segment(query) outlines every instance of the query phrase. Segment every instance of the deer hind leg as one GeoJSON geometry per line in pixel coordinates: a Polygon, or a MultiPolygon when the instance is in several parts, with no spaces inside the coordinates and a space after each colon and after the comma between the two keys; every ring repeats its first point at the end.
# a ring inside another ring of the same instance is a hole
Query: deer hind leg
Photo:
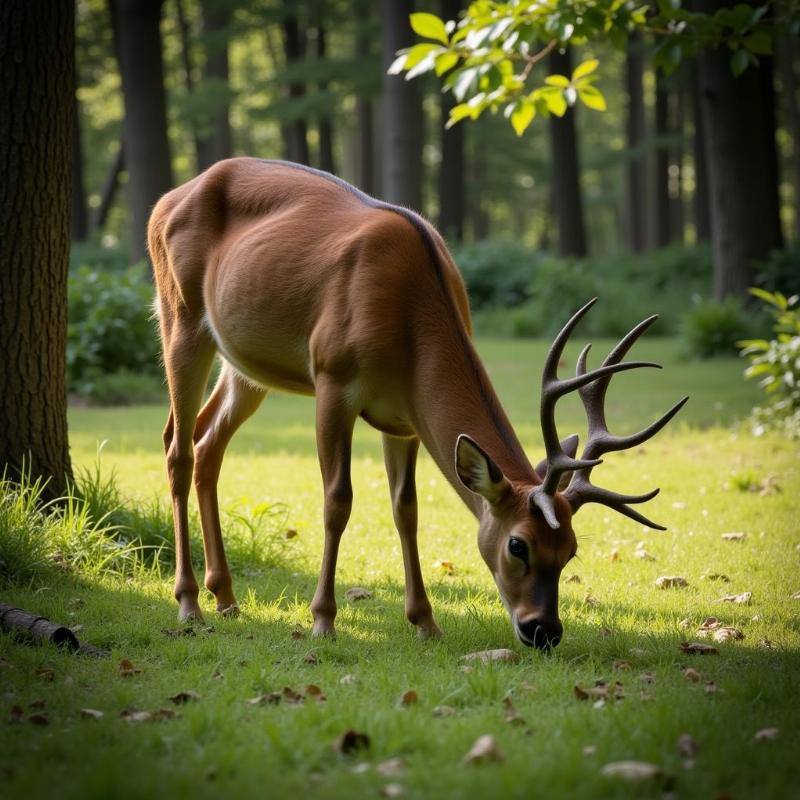
{"type": "Polygon", "coordinates": [[[441,636],[441,631],[434,620],[431,606],[426,592],[420,567],[417,543],[417,502],[415,478],[415,471],[419,442],[417,438],[405,439],[383,434],[384,457],[390,490],[394,519],[400,537],[404,563],[405,583],[405,613],[410,622],[417,627],[418,635],[423,639],[441,636]]]}
{"type": "Polygon", "coordinates": [[[218,506],[217,485],[225,450],[235,432],[256,410],[268,392],[264,389],[254,386],[229,365],[224,363],[214,390],[198,417],[194,433],[195,451],[195,464],[194,477],[202,526],[205,561],[205,587],[215,595],[218,613],[234,617],[238,612],[238,606],[233,592],[231,575],[225,555],[218,506]]]}
{"type": "Polygon", "coordinates": [[[189,542],[188,499],[191,486],[194,462],[193,449],[193,432],[216,348],[211,338],[200,323],[181,317],[175,317],[168,322],[162,317],[164,348],[164,359],[170,398],[170,412],[163,436],[172,501],[176,557],[175,596],[179,604],[179,620],[184,621],[203,618],[198,603],[198,586],[192,569],[189,542]]]}
{"type": "Polygon", "coordinates": [[[316,591],[310,608],[314,618],[313,636],[335,635],[334,620],[336,615],[335,584],[335,572],[340,540],[349,519],[352,505],[352,490],[350,472],[352,434],[357,413],[347,395],[347,386],[336,382],[324,375],[318,375],[316,381],[316,395],[317,401],[316,424],[317,446],[324,488],[324,518],[325,538],[322,564],[316,591]]]}

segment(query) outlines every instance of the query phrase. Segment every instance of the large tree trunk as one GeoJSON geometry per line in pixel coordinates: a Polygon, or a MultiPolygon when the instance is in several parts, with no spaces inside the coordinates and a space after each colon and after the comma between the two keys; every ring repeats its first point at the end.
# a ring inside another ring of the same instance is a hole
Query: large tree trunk
{"type": "Polygon", "coordinates": [[[670,91],[665,84],[664,75],[659,72],[656,76],[655,109],[655,146],[653,156],[653,166],[654,188],[650,210],[652,214],[650,228],[652,245],[657,248],[666,246],[670,240],[670,211],[669,178],[670,155],[666,140],[670,134],[669,117],[670,91]]]}
{"type": "MultiPolygon", "coordinates": [[[[363,89],[357,92],[355,104],[356,128],[355,177],[357,185],[364,191],[371,194],[376,192],[375,169],[375,141],[374,108],[372,95],[363,89]]],[[[361,17],[356,35],[356,55],[360,62],[368,62],[372,54],[372,45],[373,37],[370,24],[372,6],[370,0],[361,0],[358,9],[361,17]]]]}
{"type": "MultiPolygon", "coordinates": [[[[229,66],[228,33],[231,22],[231,8],[228,0],[203,0],[201,5],[202,13],[203,38],[205,44],[206,58],[203,74],[203,84],[215,84],[227,88],[229,84],[229,66]]],[[[198,169],[203,170],[220,160],[231,157],[233,151],[232,134],[230,122],[230,104],[227,94],[222,92],[213,109],[210,110],[198,140],[197,147],[198,169]]]]}
{"type": "MultiPolygon", "coordinates": [[[[307,135],[307,127],[304,118],[298,118],[290,122],[282,123],[282,130],[284,141],[284,155],[287,160],[305,164],[310,164],[310,159],[307,135]]],[[[302,61],[305,57],[305,34],[300,28],[297,17],[289,16],[282,23],[286,64],[289,66],[294,62],[302,61]]],[[[304,84],[293,81],[289,86],[289,98],[299,98],[304,96],[306,91],[304,84]]]]}
{"type": "Polygon", "coordinates": [[[706,157],[706,134],[701,100],[699,78],[696,63],[692,67],[692,110],[694,134],[693,143],[694,188],[693,201],[693,213],[695,229],[695,237],[698,242],[708,242],[711,237],[710,203],[708,181],[708,171],[706,157]]]}
{"type": "MultiPolygon", "coordinates": [[[[738,78],[733,76],[730,67],[730,53],[726,47],[703,52],[698,61],[702,110],[706,133],[706,156],[709,170],[714,272],[713,281],[715,298],[721,299],[730,295],[745,298],[752,282],[754,261],[766,258],[771,251],[782,246],[774,157],[774,125],[770,59],[763,59],[759,68],[750,67],[738,78]]],[[[710,0],[697,3],[699,10],[709,13],[717,9],[719,4],[710,0]]]]}
{"type": "Polygon", "coordinates": [[[782,97],[784,104],[785,121],[792,147],[791,156],[791,165],[794,206],[794,237],[796,241],[800,241],[800,109],[798,105],[798,82],[796,69],[798,38],[785,35],[780,42],[779,61],[781,69],[782,97]]]}
{"type": "Polygon", "coordinates": [[[113,205],[119,186],[119,181],[121,173],[125,167],[125,157],[124,144],[120,142],[117,152],[108,170],[101,191],[100,202],[91,217],[91,227],[93,231],[101,229],[105,226],[109,213],[113,205]]]}
{"type": "Polygon", "coordinates": [[[80,123],[79,104],[76,96],[74,100],[72,148],[72,200],[71,223],[71,238],[75,241],[85,241],[88,234],[88,207],[83,176],[83,166],[82,141],[80,123]]]}
{"type": "Polygon", "coordinates": [[[686,86],[683,84],[676,87],[670,96],[670,128],[677,137],[677,142],[671,150],[668,180],[669,200],[669,240],[682,243],[684,239],[684,229],[685,225],[684,212],[683,181],[684,147],[686,86]]]}
{"type": "MultiPolygon", "coordinates": [[[[552,183],[553,206],[558,228],[558,253],[564,256],[584,257],[587,253],[586,237],[582,199],[577,139],[575,124],[575,108],[571,108],[562,118],[551,114],[549,122],[552,158],[553,158],[552,183]]],[[[566,49],[562,54],[555,49],[548,57],[548,66],[551,72],[568,76],[572,74],[572,62],[570,50],[566,49]]]]}
{"type": "MultiPolygon", "coordinates": [[[[320,115],[318,122],[319,148],[319,165],[322,170],[335,174],[336,170],[334,158],[333,131],[332,117],[330,113],[325,113],[320,115]]],[[[321,14],[316,26],[316,56],[321,62],[327,57],[327,49],[326,32],[321,14]]],[[[318,84],[319,93],[324,94],[328,92],[328,81],[321,80],[318,84]]]]}
{"type": "Polygon", "coordinates": [[[125,109],[124,136],[128,174],[128,194],[130,225],[130,259],[133,264],[146,258],[146,229],[150,213],[158,198],[172,187],[172,176],[167,129],[166,107],[160,31],[159,27],[163,0],[110,0],[112,13],[116,18],[119,58],[125,109]]]}
{"type": "Polygon", "coordinates": [[[75,87],[74,66],[74,1],[8,0],[0,4],[0,157],[0,341],[4,342],[0,353],[0,471],[6,470],[9,477],[18,478],[23,471],[50,481],[45,494],[51,497],[63,496],[71,472],[67,434],[65,370],[67,291],[71,214],[71,165],[75,87]]]}
{"type": "Polygon", "coordinates": [[[423,126],[422,104],[418,82],[405,80],[402,75],[389,75],[385,73],[399,50],[412,44],[415,38],[409,23],[409,16],[414,10],[413,0],[381,0],[383,71],[382,126],[382,195],[386,200],[420,211],[422,203],[422,160],[423,126]]]}
{"type": "MultiPolygon", "coordinates": [[[[456,104],[451,92],[441,94],[440,102],[441,120],[441,159],[438,184],[439,194],[439,215],[438,224],[440,231],[446,236],[458,241],[463,240],[465,207],[464,142],[465,128],[464,124],[458,124],[449,129],[445,129],[450,110],[456,104]]],[[[442,0],[441,9],[443,19],[452,20],[457,19],[463,0],[442,0]]]]}
{"type": "Polygon", "coordinates": [[[629,41],[626,62],[626,89],[628,100],[626,127],[629,163],[627,173],[627,230],[629,247],[635,252],[640,252],[645,249],[647,241],[647,186],[646,161],[643,153],[646,130],[643,82],[644,60],[642,40],[640,34],[633,34],[629,41]]]}

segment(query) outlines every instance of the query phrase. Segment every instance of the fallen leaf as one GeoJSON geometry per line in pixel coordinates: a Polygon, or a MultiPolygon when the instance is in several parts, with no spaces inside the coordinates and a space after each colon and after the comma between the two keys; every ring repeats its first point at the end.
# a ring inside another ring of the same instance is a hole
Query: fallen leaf
{"type": "Polygon", "coordinates": [[[436,560],[433,565],[433,569],[438,572],[445,575],[451,576],[455,574],[456,570],[454,563],[448,560],[436,560]]]}
{"type": "Polygon", "coordinates": [[[571,583],[580,584],[583,582],[578,574],[572,574],[565,578],[565,583],[571,583]]]}
{"type": "Polygon", "coordinates": [[[683,588],[689,585],[687,580],[680,576],[661,576],[655,580],[655,586],[660,589],[675,588],[683,588]]]}
{"type": "Polygon", "coordinates": [[[746,537],[746,533],[742,532],[730,532],[726,533],[722,533],[720,538],[725,541],[743,541],[746,537]]]}
{"type": "Polygon", "coordinates": [[[498,662],[501,663],[516,663],[520,660],[520,656],[517,652],[503,648],[489,650],[476,652],[464,655],[460,660],[466,662],[478,662],[482,664],[486,664],[498,662]]]}
{"type": "Polygon", "coordinates": [[[298,536],[298,534],[297,530],[293,528],[290,528],[285,531],[284,537],[288,540],[292,539],[298,536]]]}
{"type": "Polygon", "coordinates": [[[298,640],[304,638],[306,634],[305,630],[301,626],[297,625],[291,632],[291,638],[294,640],[298,640]]]}
{"type": "Polygon", "coordinates": [[[582,750],[583,755],[588,757],[596,754],[597,750],[597,746],[589,744],[591,745],[585,745],[582,750]]]}
{"type": "Polygon", "coordinates": [[[657,765],[645,762],[631,761],[622,761],[618,762],[612,762],[603,766],[600,772],[601,775],[609,777],[616,777],[633,782],[653,779],[663,775],[663,770],[657,765]]]}
{"type": "Polygon", "coordinates": [[[758,647],[764,649],[775,649],[775,643],[767,638],[761,638],[758,643],[758,647]]]}
{"type": "Polygon", "coordinates": [[[451,706],[445,705],[440,705],[435,707],[432,712],[433,716],[438,718],[455,716],[457,714],[457,710],[451,706]]]}
{"type": "Polygon", "coordinates": [[[395,757],[386,760],[378,764],[375,769],[381,776],[389,778],[394,777],[399,777],[404,774],[405,770],[404,762],[399,758],[395,757]]]}
{"type": "Polygon", "coordinates": [[[219,680],[220,679],[224,679],[224,675],[221,671],[217,670],[216,669],[212,675],[212,678],[215,679],[219,680]]]}
{"type": "Polygon", "coordinates": [[[304,696],[288,686],[285,686],[281,692],[282,699],[286,701],[289,706],[297,706],[302,704],[304,700],[304,696]]]}
{"type": "Polygon", "coordinates": [[[678,627],[682,629],[686,629],[690,627],[691,625],[691,621],[688,617],[683,619],[678,622],[678,627]]]}
{"type": "Polygon", "coordinates": [[[191,701],[199,700],[201,696],[197,692],[190,690],[182,691],[168,698],[175,705],[185,704],[191,701]]]}
{"type": "Polygon", "coordinates": [[[9,723],[13,724],[17,724],[22,722],[24,717],[24,710],[20,705],[15,705],[11,707],[9,714],[9,723]]]}
{"type": "Polygon", "coordinates": [[[790,599],[795,600],[800,600],[800,591],[797,591],[790,596],[790,599]]]}
{"type": "Polygon", "coordinates": [[[702,678],[702,674],[698,671],[690,667],[684,669],[682,673],[685,679],[691,682],[698,683],[702,678]]]}
{"type": "Polygon", "coordinates": [[[624,697],[623,684],[618,681],[610,685],[602,681],[598,681],[595,686],[584,688],[576,684],[572,689],[577,699],[582,700],[616,700],[624,697]]]}
{"type": "Polygon", "coordinates": [[[345,592],[345,599],[352,602],[369,599],[373,599],[373,593],[370,591],[362,587],[352,587],[345,592]]]}
{"type": "Polygon", "coordinates": [[[303,659],[304,663],[314,666],[319,665],[319,658],[314,652],[310,652],[303,659]]]}
{"type": "Polygon", "coordinates": [[[130,723],[141,723],[151,721],[153,718],[153,713],[149,711],[141,711],[133,709],[125,709],[120,712],[120,717],[130,723]]]}
{"type": "Polygon", "coordinates": [[[718,689],[716,683],[710,681],[705,684],[704,688],[704,692],[708,694],[712,694],[717,693],[718,689]]]}
{"type": "Polygon", "coordinates": [[[718,573],[704,573],[701,577],[702,580],[719,581],[717,582],[730,583],[730,578],[726,574],[718,573]]]}
{"type": "Polygon", "coordinates": [[[124,678],[132,677],[132,676],[141,672],[141,669],[135,667],[129,659],[122,659],[118,666],[119,675],[124,678]]]}
{"type": "Polygon", "coordinates": [[[518,725],[519,724],[524,724],[525,720],[521,717],[513,704],[511,697],[506,696],[503,700],[503,704],[505,711],[504,718],[506,723],[518,725]]]}
{"type": "Polygon", "coordinates": [[[612,668],[616,670],[630,670],[631,666],[629,662],[625,660],[621,659],[615,659],[612,663],[612,668]]]}
{"type": "Polygon", "coordinates": [[[38,713],[40,714],[34,714],[29,716],[27,721],[32,724],[39,726],[45,726],[49,725],[49,718],[44,714],[38,713]]]}
{"type": "Polygon", "coordinates": [[[31,708],[38,709],[42,709],[46,707],[46,702],[43,698],[38,698],[29,704],[31,708]]]}
{"type": "Polygon", "coordinates": [[[655,557],[642,547],[638,547],[634,552],[635,557],[641,560],[651,561],[655,561],[657,559],[655,557]]]}
{"type": "Polygon", "coordinates": [[[379,789],[379,793],[382,797],[389,798],[394,798],[403,796],[405,793],[405,789],[401,784],[395,783],[390,783],[383,786],[379,789]]]}
{"type": "Polygon", "coordinates": [[[699,749],[699,746],[695,739],[688,733],[681,734],[677,741],[677,745],[680,755],[686,758],[691,759],[695,758],[699,749]]]}
{"type": "Polygon", "coordinates": [[[716,642],[721,643],[730,640],[742,640],[745,638],[743,632],[735,627],[728,626],[724,626],[714,630],[711,634],[711,638],[716,642]]]}
{"type": "Polygon", "coordinates": [[[318,685],[309,684],[304,687],[304,693],[306,697],[313,698],[321,702],[327,700],[321,689],[318,685]]]}
{"type": "Polygon", "coordinates": [[[468,764],[474,764],[492,762],[501,762],[505,760],[505,757],[499,749],[494,736],[490,734],[486,734],[478,737],[467,754],[463,757],[463,763],[468,764]]]}
{"type": "Polygon", "coordinates": [[[342,685],[350,685],[356,682],[356,676],[351,674],[346,674],[340,678],[339,683],[342,685]]]}
{"type": "Polygon", "coordinates": [[[280,703],[282,696],[280,692],[271,692],[269,693],[265,693],[249,699],[245,702],[249,705],[255,706],[257,705],[276,704],[280,703]]]}
{"type": "Polygon", "coordinates": [[[583,604],[590,607],[595,607],[599,606],[599,601],[591,593],[587,593],[583,599],[583,604]]]}
{"type": "Polygon", "coordinates": [[[55,672],[52,668],[44,667],[35,670],[34,675],[41,680],[48,682],[53,682],[55,676],[55,672]]]}
{"type": "Polygon", "coordinates": [[[365,734],[351,729],[348,729],[339,736],[335,741],[333,745],[334,751],[342,755],[348,755],[361,750],[369,749],[370,743],[369,737],[365,734]]]}
{"type": "Polygon", "coordinates": [[[720,653],[718,649],[708,644],[696,642],[691,643],[687,642],[683,642],[679,645],[682,652],[689,654],[710,655],[717,655],[720,653]]]}
{"type": "Polygon", "coordinates": [[[70,625],[69,630],[76,634],[80,632],[84,629],[84,625],[82,624],[77,624],[72,626],[71,627],[70,625]]]}
{"type": "Polygon", "coordinates": [[[741,604],[749,604],[752,596],[751,592],[747,591],[740,594],[728,595],[724,596],[717,601],[719,602],[727,602],[741,604]]]}
{"type": "Polygon", "coordinates": [[[372,765],[368,762],[359,762],[351,767],[349,771],[354,774],[364,774],[370,771],[372,765]]]}
{"type": "Polygon", "coordinates": [[[754,742],[772,741],[779,738],[780,732],[778,728],[774,727],[762,729],[756,732],[753,737],[754,742]]]}
{"type": "Polygon", "coordinates": [[[400,700],[400,704],[404,707],[408,707],[417,703],[419,699],[418,694],[415,690],[409,689],[402,694],[400,700]]]}
{"type": "Polygon", "coordinates": [[[102,711],[90,708],[80,708],[80,714],[82,718],[89,719],[99,720],[104,716],[104,712],[102,711]]]}
{"type": "Polygon", "coordinates": [[[713,617],[707,617],[700,625],[698,630],[708,631],[713,630],[720,626],[720,622],[718,618],[711,616],[713,617]]]}
{"type": "Polygon", "coordinates": [[[654,673],[650,671],[647,671],[638,676],[639,681],[646,684],[654,684],[656,679],[654,673]]]}
{"type": "Polygon", "coordinates": [[[628,653],[629,655],[636,658],[642,658],[646,657],[649,653],[649,651],[636,647],[628,649],[628,653]]]}
{"type": "Polygon", "coordinates": [[[612,562],[616,562],[620,560],[620,556],[618,548],[615,548],[610,551],[609,556],[609,560],[612,562]]]}

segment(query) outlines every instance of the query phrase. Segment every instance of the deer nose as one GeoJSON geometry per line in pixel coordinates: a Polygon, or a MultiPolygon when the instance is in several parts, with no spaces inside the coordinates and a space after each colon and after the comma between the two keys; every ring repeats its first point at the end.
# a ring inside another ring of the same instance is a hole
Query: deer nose
{"type": "Polygon", "coordinates": [[[563,626],[559,620],[551,621],[546,621],[537,617],[533,617],[517,622],[517,633],[519,638],[525,645],[535,647],[539,649],[547,649],[557,646],[561,640],[563,632],[563,626]]]}

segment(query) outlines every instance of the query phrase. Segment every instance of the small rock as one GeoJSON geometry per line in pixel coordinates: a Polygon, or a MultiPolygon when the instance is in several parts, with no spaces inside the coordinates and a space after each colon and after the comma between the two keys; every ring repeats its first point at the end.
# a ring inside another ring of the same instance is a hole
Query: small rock
{"type": "Polygon", "coordinates": [[[779,738],[780,732],[778,728],[774,727],[761,729],[753,735],[753,741],[757,742],[772,741],[779,738]]]}
{"type": "Polygon", "coordinates": [[[346,674],[340,678],[339,683],[342,685],[351,685],[356,682],[356,676],[351,674],[346,674]]]}
{"type": "Polygon", "coordinates": [[[382,797],[389,798],[395,798],[403,796],[405,793],[405,789],[401,784],[395,783],[390,783],[380,787],[379,793],[382,797]]]}
{"type": "Polygon", "coordinates": [[[684,669],[682,673],[685,679],[691,682],[698,683],[702,678],[702,674],[698,671],[690,667],[684,669]]]}
{"type": "Polygon", "coordinates": [[[88,708],[80,708],[80,714],[82,718],[89,719],[99,720],[104,716],[104,712],[96,709],[88,708]]]}
{"type": "Polygon", "coordinates": [[[517,652],[503,648],[475,652],[462,656],[461,661],[472,663],[479,663],[483,664],[496,663],[516,663],[520,660],[520,656],[517,652]]]}
{"type": "Polygon", "coordinates": [[[369,599],[373,599],[373,593],[370,591],[362,587],[352,587],[345,592],[345,599],[352,602],[369,599]]]}
{"type": "Polygon", "coordinates": [[[748,591],[739,594],[727,595],[719,599],[718,602],[727,602],[739,604],[750,604],[752,593],[748,591]]]}
{"type": "Polygon", "coordinates": [[[691,643],[687,642],[681,642],[680,647],[681,651],[688,654],[711,655],[718,655],[720,650],[708,644],[696,642],[691,643]]]}
{"type": "Polygon", "coordinates": [[[655,580],[655,587],[662,589],[673,588],[684,588],[689,585],[687,580],[680,576],[661,576],[655,580]]]}
{"type": "Polygon", "coordinates": [[[721,534],[720,538],[725,541],[743,541],[746,537],[746,533],[742,532],[728,532],[721,534]]]}

